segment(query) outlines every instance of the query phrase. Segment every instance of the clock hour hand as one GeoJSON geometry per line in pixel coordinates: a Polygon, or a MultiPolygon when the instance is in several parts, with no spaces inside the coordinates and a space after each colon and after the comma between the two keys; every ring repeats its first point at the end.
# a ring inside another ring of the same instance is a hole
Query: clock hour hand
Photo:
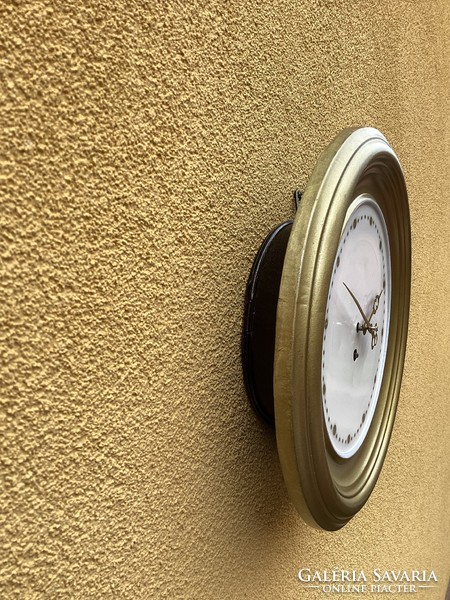
{"type": "Polygon", "coordinates": [[[378,335],[377,330],[373,332],[371,331],[372,336],[371,343],[371,349],[373,350],[377,343],[378,339],[378,335]]]}

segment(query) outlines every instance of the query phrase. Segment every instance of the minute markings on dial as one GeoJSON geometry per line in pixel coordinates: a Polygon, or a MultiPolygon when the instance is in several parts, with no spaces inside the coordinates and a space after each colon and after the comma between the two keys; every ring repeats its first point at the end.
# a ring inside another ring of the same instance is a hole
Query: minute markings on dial
{"type": "Polygon", "coordinates": [[[377,402],[380,384],[379,369],[384,363],[384,357],[386,309],[390,293],[388,282],[389,272],[386,268],[386,256],[385,249],[390,247],[380,238],[384,231],[378,228],[377,215],[371,218],[370,212],[360,216],[354,215],[349,219],[336,252],[326,308],[322,355],[322,384],[327,383],[327,391],[322,396],[326,429],[336,452],[345,458],[354,454],[361,444],[361,434],[364,439],[377,402]],[[347,343],[348,329],[331,327],[330,324],[352,324],[358,332],[370,333],[372,350],[366,353],[364,344],[359,344],[357,338],[352,338],[356,344],[347,348],[344,355],[349,358],[355,369],[348,369],[348,373],[352,373],[353,381],[347,381],[348,377],[336,372],[336,368],[342,361],[326,353],[327,349],[335,350],[338,343],[347,343]],[[364,270],[365,283],[379,285],[379,292],[369,291],[367,296],[361,282],[352,281],[361,266],[364,270]],[[342,281],[359,312],[355,313],[336,288],[340,286],[342,281]],[[361,241],[372,241],[362,247],[362,256],[371,260],[361,263],[358,252],[354,260],[354,253],[360,250],[361,241]],[[347,384],[352,388],[349,392],[344,391],[347,384]],[[348,404],[350,398],[354,398],[356,403],[348,404]],[[354,230],[359,231],[355,236],[351,235],[354,230]],[[351,289],[346,282],[350,280],[351,289]],[[377,351],[381,344],[381,351],[377,351]],[[360,385],[361,392],[357,392],[360,385]]]}

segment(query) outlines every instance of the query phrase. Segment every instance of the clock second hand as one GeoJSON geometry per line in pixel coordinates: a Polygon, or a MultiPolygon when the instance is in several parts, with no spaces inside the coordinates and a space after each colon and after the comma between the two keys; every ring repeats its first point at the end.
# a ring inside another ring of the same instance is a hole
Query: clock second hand
{"type": "MultiPolygon", "coordinates": [[[[365,314],[359,302],[348,286],[343,281],[343,284],[351,296],[355,303],[364,320],[365,324],[361,329],[363,331],[369,331],[372,336],[372,341],[376,339],[377,327],[372,326],[369,320],[365,314]]],[[[370,318],[373,316],[374,312],[373,310],[370,318]]],[[[376,340],[375,343],[372,347],[373,348],[376,343],[376,340]]],[[[375,305],[375,300],[374,303],[375,305]]]]}

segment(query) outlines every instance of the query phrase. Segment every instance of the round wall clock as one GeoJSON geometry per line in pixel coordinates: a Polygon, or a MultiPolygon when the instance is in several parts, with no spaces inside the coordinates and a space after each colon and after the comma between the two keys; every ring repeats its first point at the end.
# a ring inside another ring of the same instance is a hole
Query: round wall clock
{"type": "Polygon", "coordinates": [[[264,419],[275,424],[279,457],[289,496],[304,519],[311,524],[329,530],[340,529],[361,509],[374,488],[387,451],[399,396],[407,339],[411,275],[411,239],[407,191],[400,163],[384,136],[375,128],[359,128],[342,131],[321,155],[300,201],[294,221],[288,221],[275,228],[263,243],[255,259],[248,283],[242,343],[244,376],[249,397],[254,407],[264,419]]]}

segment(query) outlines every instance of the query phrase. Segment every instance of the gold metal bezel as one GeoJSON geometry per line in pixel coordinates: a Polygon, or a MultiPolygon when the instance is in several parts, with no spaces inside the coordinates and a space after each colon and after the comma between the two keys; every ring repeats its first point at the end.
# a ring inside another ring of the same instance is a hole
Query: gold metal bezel
{"type": "Polygon", "coordinates": [[[397,157],[382,134],[374,128],[344,129],[320,156],[303,196],[292,229],[285,257],[278,301],[274,374],[274,394],[277,443],[283,473],[290,497],[306,521],[323,529],[336,530],[346,524],[362,507],[370,495],[378,478],[386,453],[393,425],[399,395],[405,355],[408,325],[411,276],[411,242],[408,198],[402,170],[397,157]],[[327,296],[335,257],[348,207],[360,194],[368,194],[376,200],[385,218],[390,243],[392,283],[391,310],[388,348],[379,398],[369,431],[360,449],[350,458],[342,459],[332,449],[325,426],[321,396],[321,358],[327,296]]]}

